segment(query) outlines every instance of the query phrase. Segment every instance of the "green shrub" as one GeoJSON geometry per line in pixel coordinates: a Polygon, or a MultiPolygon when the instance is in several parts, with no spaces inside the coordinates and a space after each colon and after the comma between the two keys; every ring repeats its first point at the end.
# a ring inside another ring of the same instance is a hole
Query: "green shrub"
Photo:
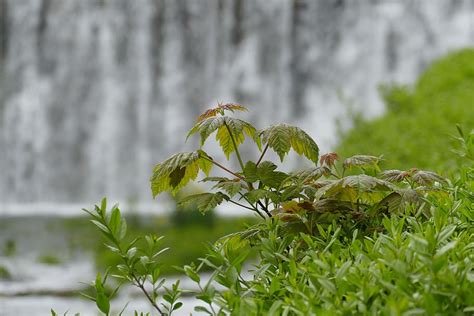
{"type": "Polygon", "coordinates": [[[341,155],[348,156],[362,152],[378,156],[384,154],[388,160],[390,167],[405,169],[415,167],[440,171],[451,171],[456,169],[461,160],[450,152],[453,142],[450,136],[455,133],[454,126],[458,124],[469,128],[474,126],[474,57],[474,49],[465,49],[450,54],[434,62],[420,77],[413,88],[397,85],[381,87],[381,94],[387,106],[387,111],[385,115],[372,121],[358,121],[353,128],[342,134],[337,150],[341,155]]]}
{"type": "MultiPolygon", "coordinates": [[[[225,201],[261,216],[261,221],[248,229],[222,237],[209,249],[209,253],[196,264],[185,265],[182,270],[200,288],[194,295],[205,304],[194,309],[212,315],[297,315],[408,314],[448,315],[474,312],[474,206],[472,154],[474,150],[474,131],[466,135],[459,127],[459,145],[465,163],[455,179],[447,180],[433,172],[413,168],[406,170],[381,170],[381,157],[357,155],[345,159],[341,165],[336,165],[339,155],[332,153],[319,156],[318,146],[310,136],[297,127],[281,124],[258,131],[247,122],[226,116],[226,111],[246,110],[242,106],[233,104],[220,105],[203,113],[188,135],[200,134],[201,146],[214,131],[225,155],[235,154],[241,170],[233,170],[216,161],[201,149],[192,152],[175,154],[154,168],[151,184],[153,196],[168,191],[175,194],[203,171],[205,181],[215,183],[211,191],[185,197],[180,203],[194,205],[204,214],[225,201]],[[277,164],[263,159],[267,150],[274,150],[282,161],[291,149],[312,161],[314,168],[293,173],[279,172],[277,164]],[[238,148],[247,135],[262,152],[257,160],[244,162],[238,148]],[[227,173],[230,177],[212,177],[208,174],[214,166],[227,173]],[[213,270],[210,280],[202,283],[199,272],[213,270]],[[249,258],[256,253],[257,257],[247,274],[249,258]]],[[[121,282],[110,294],[105,291],[110,273],[99,274],[91,285],[94,291],[86,296],[95,301],[98,309],[106,315],[110,313],[110,301],[125,282],[137,286],[159,315],[168,315],[181,307],[179,281],[169,288],[163,286],[161,254],[168,249],[162,247],[162,238],[150,233],[131,240],[127,235],[128,229],[117,205],[108,210],[105,198],[93,211],[87,211],[107,241],[107,247],[120,259],[120,263],[110,268],[117,272],[112,275],[121,282]]]]}

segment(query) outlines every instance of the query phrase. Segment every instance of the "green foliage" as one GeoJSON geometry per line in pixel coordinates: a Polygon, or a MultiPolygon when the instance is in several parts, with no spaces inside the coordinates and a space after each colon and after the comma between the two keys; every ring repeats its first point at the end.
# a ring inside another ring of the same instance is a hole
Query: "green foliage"
{"type": "Polygon", "coordinates": [[[462,159],[452,154],[448,148],[453,148],[453,142],[450,136],[455,133],[454,126],[458,124],[467,128],[474,126],[474,108],[472,102],[474,98],[474,49],[465,49],[450,54],[434,62],[421,76],[413,87],[395,85],[382,87],[381,93],[387,107],[387,112],[381,117],[371,121],[357,121],[352,129],[344,133],[337,148],[338,153],[348,156],[362,152],[377,156],[385,154],[391,167],[401,169],[407,169],[414,167],[430,169],[436,171],[455,170],[462,159]]]}
{"type": "Polygon", "coordinates": [[[152,192],[154,197],[164,191],[168,191],[175,193],[186,185],[190,180],[195,180],[198,175],[199,171],[203,171],[206,174],[208,174],[212,166],[210,159],[203,151],[199,150],[194,152],[180,153],[174,155],[165,161],[159,164],[155,167],[151,181],[152,192]]]}
{"type": "Polygon", "coordinates": [[[230,154],[235,151],[238,146],[244,142],[246,135],[252,138],[259,146],[260,140],[257,135],[256,130],[251,124],[239,119],[225,116],[221,116],[219,117],[210,117],[199,122],[189,131],[188,136],[189,137],[194,134],[199,133],[201,138],[201,145],[202,147],[209,136],[217,130],[216,139],[218,142],[227,158],[229,158],[230,154]]]}
{"type": "Polygon", "coordinates": [[[296,153],[304,156],[315,163],[317,163],[319,156],[319,148],[313,139],[305,132],[297,127],[286,125],[288,124],[279,124],[268,127],[261,132],[263,143],[265,143],[279,155],[281,161],[283,161],[285,156],[289,152],[291,147],[296,153]]]}
{"type": "Polygon", "coordinates": [[[183,305],[178,302],[181,292],[178,287],[179,281],[170,288],[164,287],[166,293],[162,298],[168,303],[158,306],[158,290],[162,288],[165,280],[161,278],[161,274],[160,263],[157,258],[168,248],[161,248],[160,243],[162,238],[152,234],[148,234],[142,237],[131,240],[126,240],[127,230],[126,222],[122,217],[119,209],[117,205],[113,206],[110,211],[107,211],[107,202],[104,198],[100,206],[96,205],[93,211],[85,210],[92,218],[91,222],[98,228],[105,237],[107,241],[106,246],[121,259],[121,263],[114,267],[114,272],[113,276],[120,284],[110,293],[106,293],[106,283],[109,276],[107,271],[102,279],[101,273],[98,273],[95,281],[90,286],[96,291],[94,296],[82,293],[84,296],[96,302],[97,307],[104,315],[109,315],[110,309],[110,301],[117,293],[122,285],[127,283],[139,288],[156,311],[161,315],[171,315],[176,310],[183,305]]]}
{"type": "MultiPolygon", "coordinates": [[[[228,159],[230,153],[235,153],[242,171],[231,170],[213,159],[201,150],[191,153],[177,154],[155,167],[152,183],[153,195],[167,190],[174,193],[186,183],[197,178],[199,170],[207,171],[203,181],[215,183],[211,191],[185,197],[181,203],[195,205],[203,214],[225,201],[254,212],[264,219],[248,229],[225,236],[209,248],[208,253],[198,264],[185,265],[182,270],[200,289],[194,293],[203,304],[194,310],[212,315],[296,315],[409,314],[448,315],[474,312],[474,199],[473,136],[458,128],[460,153],[468,163],[458,170],[459,177],[448,180],[434,172],[415,168],[382,170],[382,156],[354,155],[337,164],[340,158],[335,152],[320,156],[316,143],[303,131],[287,125],[276,125],[257,133],[256,147],[260,150],[260,140],[265,147],[257,160],[244,163],[238,148],[239,129],[225,127],[232,120],[224,115],[226,110],[242,110],[234,105],[219,105],[201,115],[191,134],[200,132],[204,142],[211,133],[224,126],[233,149],[221,145],[228,159]],[[283,160],[291,148],[315,163],[313,168],[291,173],[280,172],[276,163],[262,160],[269,147],[283,160]],[[200,167],[201,159],[228,173],[229,177],[208,177],[209,166],[200,167]],[[249,260],[255,253],[257,257],[250,271],[250,278],[246,273],[249,260]],[[213,271],[209,280],[203,283],[200,273],[207,270],[213,271]],[[211,121],[217,122],[212,128],[204,126],[211,121]]],[[[150,235],[144,236],[145,245],[138,239],[125,241],[126,227],[116,206],[107,213],[105,200],[90,213],[94,223],[109,241],[108,248],[119,255],[123,262],[118,268],[118,278],[138,286],[160,314],[166,315],[181,307],[179,282],[171,287],[162,298],[168,303],[160,308],[156,304],[157,289],[162,285],[160,266],[156,258],[164,251],[158,245],[161,239],[150,235]],[[152,284],[152,292],[146,292],[145,282],[152,284]]],[[[102,278],[99,274],[94,284],[96,295],[90,297],[106,315],[110,311],[110,299],[118,289],[109,294],[104,291],[107,274],[102,278]]]]}
{"type": "MultiPolygon", "coordinates": [[[[342,237],[339,226],[318,227],[320,232],[317,237],[305,234],[289,235],[284,232],[280,223],[267,223],[267,229],[261,230],[253,249],[257,249],[260,260],[252,270],[252,278],[246,278],[240,271],[241,263],[225,251],[229,243],[236,243],[235,239],[226,240],[216,245],[202,262],[202,266],[208,265],[216,269],[211,281],[204,285],[196,296],[205,304],[195,310],[207,310],[210,315],[282,315],[344,315],[367,314],[398,315],[416,313],[426,315],[442,314],[449,315],[468,313],[474,311],[474,281],[472,274],[474,256],[472,247],[474,239],[472,222],[461,212],[472,214],[472,210],[459,206],[459,201],[447,200],[436,206],[428,221],[412,216],[393,216],[383,220],[384,231],[365,237],[356,230],[352,236],[342,237]],[[223,291],[216,291],[217,286],[225,286],[223,291]]],[[[200,266],[188,274],[198,274],[200,266]]],[[[243,247],[248,243],[240,238],[243,247]]]]}
{"type": "Polygon", "coordinates": [[[281,124],[272,126],[259,132],[250,123],[224,115],[225,111],[246,110],[243,106],[231,104],[219,104],[216,108],[208,110],[200,116],[197,123],[188,133],[188,137],[198,133],[201,137],[201,148],[212,133],[216,132],[216,138],[228,160],[231,153],[235,153],[241,168],[241,172],[233,171],[216,161],[201,149],[191,153],[178,153],[161,163],[154,168],[151,184],[153,196],[168,190],[174,194],[191,180],[196,180],[200,169],[208,176],[212,166],[216,166],[234,178],[214,177],[206,177],[203,181],[216,183],[213,188],[218,192],[208,192],[190,196],[184,199],[182,203],[194,203],[202,213],[207,212],[223,202],[227,201],[253,211],[263,218],[272,216],[269,211],[269,204],[273,202],[276,206],[281,200],[278,194],[287,189],[284,184],[289,174],[276,170],[278,166],[271,162],[262,160],[268,148],[273,150],[279,155],[281,162],[292,147],[297,154],[306,156],[307,158],[317,164],[319,156],[319,149],[315,141],[306,133],[297,127],[281,124]],[[265,146],[257,162],[249,161],[245,164],[239,151],[239,145],[244,142],[246,135],[252,138],[258,150],[261,150],[262,142],[265,146]]]}
{"type": "Polygon", "coordinates": [[[214,193],[203,193],[191,195],[183,199],[180,203],[184,205],[191,203],[195,204],[200,212],[204,214],[212,210],[221,203],[225,200],[229,200],[229,197],[221,192],[214,193]]]}
{"type": "MultiPolygon", "coordinates": [[[[380,220],[381,228],[369,234],[359,222],[349,234],[344,232],[344,223],[334,221],[328,225],[316,224],[317,233],[289,232],[285,223],[272,219],[254,229],[224,238],[213,246],[207,257],[203,258],[200,265],[187,267],[187,274],[201,288],[195,295],[204,305],[196,307],[196,311],[203,311],[210,315],[372,315],[376,314],[389,315],[455,315],[471,314],[474,310],[474,247],[474,158],[465,160],[457,178],[450,182],[431,172],[425,172],[414,169],[406,171],[390,170],[380,173],[384,180],[363,174],[345,177],[327,184],[322,192],[329,195],[313,204],[327,209],[351,211],[352,201],[362,198],[367,201],[386,191],[393,191],[380,201],[388,201],[397,194],[402,195],[409,191],[418,194],[418,200],[431,203],[429,209],[420,204],[418,210],[423,210],[424,216],[408,205],[398,210],[402,213],[389,213],[380,220]],[[242,264],[248,254],[247,247],[258,252],[259,261],[252,267],[250,279],[242,273],[242,264]],[[434,186],[442,195],[427,197],[425,184],[446,183],[445,190],[434,186]],[[210,267],[216,271],[205,285],[196,277],[204,267],[210,267]],[[399,183],[405,183],[405,189],[400,187],[399,183]],[[225,287],[217,292],[217,287],[225,287]]],[[[471,137],[459,129],[459,140],[464,150],[462,156],[466,157],[474,148],[471,137]]],[[[320,163],[333,167],[337,155],[329,154],[323,156],[320,163]]],[[[286,208],[295,213],[301,205],[293,203],[286,208]]],[[[316,172],[318,178],[322,173],[316,172]]]]}

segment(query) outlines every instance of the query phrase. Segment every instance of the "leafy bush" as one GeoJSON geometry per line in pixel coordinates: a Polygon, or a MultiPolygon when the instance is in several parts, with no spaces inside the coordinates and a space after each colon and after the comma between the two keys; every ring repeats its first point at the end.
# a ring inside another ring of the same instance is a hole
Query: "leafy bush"
{"type": "MultiPolygon", "coordinates": [[[[472,166],[459,170],[460,177],[450,182],[436,173],[413,168],[406,170],[382,170],[380,164],[382,157],[355,155],[338,164],[339,157],[335,152],[319,156],[318,146],[310,136],[297,127],[281,124],[258,131],[250,123],[224,115],[229,111],[244,111],[244,107],[233,104],[221,104],[202,115],[188,135],[200,134],[202,146],[213,132],[227,158],[234,153],[242,170],[233,170],[216,161],[200,148],[193,152],[175,154],[154,168],[151,185],[154,196],[166,191],[175,194],[202,172],[205,176],[202,181],[214,183],[213,191],[188,196],[180,202],[185,205],[192,202],[203,214],[224,202],[232,203],[261,217],[261,221],[246,230],[223,237],[209,249],[209,254],[197,264],[186,265],[181,269],[200,287],[195,297],[203,302],[196,310],[214,315],[403,314],[447,314],[474,312],[474,251],[474,196],[473,192],[474,172],[472,166]],[[263,160],[268,149],[275,151],[282,162],[291,149],[315,163],[311,169],[290,173],[279,171],[276,163],[263,160]],[[257,160],[245,162],[238,149],[248,136],[262,152],[257,160]],[[208,282],[202,283],[199,273],[206,268],[214,271],[208,282]],[[228,177],[208,175],[214,167],[226,173],[228,177]],[[258,260],[250,266],[248,258],[256,251],[258,260]]],[[[122,282],[136,285],[161,315],[168,315],[181,306],[179,283],[165,289],[162,306],[157,303],[162,282],[159,257],[164,250],[159,247],[160,238],[150,235],[130,241],[126,240],[126,225],[117,206],[107,211],[105,200],[90,215],[107,240],[109,249],[121,258],[117,276],[122,282]]],[[[103,277],[99,274],[93,285],[96,294],[90,297],[104,314],[110,312],[110,300],[119,288],[108,295],[104,290],[108,274],[103,277]]],[[[466,159],[472,159],[474,132],[466,135],[459,129],[462,152],[466,159]]]]}
{"type": "Polygon", "coordinates": [[[403,169],[407,169],[414,166],[440,171],[449,170],[454,172],[461,160],[449,151],[453,144],[449,135],[453,134],[455,124],[468,127],[474,125],[474,88],[474,49],[465,49],[450,54],[434,62],[421,76],[412,88],[402,85],[382,86],[381,94],[387,106],[386,114],[372,121],[363,121],[357,120],[353,128],[341,135],[341,140],[337,149],[339,153],[347,156],[362,152],[374,155],[385,154],[392,167],[403,169]]]}

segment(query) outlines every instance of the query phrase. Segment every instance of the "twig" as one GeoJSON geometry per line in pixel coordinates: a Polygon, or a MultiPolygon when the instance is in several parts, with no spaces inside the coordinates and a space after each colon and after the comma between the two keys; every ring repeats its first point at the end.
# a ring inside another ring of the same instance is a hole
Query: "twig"
{"type": "Polygon", "coordinates": [[[256,164],[256,166],[258,166],[262,160],[265,154],[268,149],[269,145],[268,144],[268,142],[264,149],[258,160],[256,164]]]}

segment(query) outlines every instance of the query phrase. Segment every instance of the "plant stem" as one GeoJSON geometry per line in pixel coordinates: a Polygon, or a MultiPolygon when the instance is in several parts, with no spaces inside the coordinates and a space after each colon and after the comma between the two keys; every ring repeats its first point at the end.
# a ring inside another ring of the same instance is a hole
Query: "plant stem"
{"type": "Polygon", "coordinates": [[[141,290],[145,295],[154,308],[161,314],[159,315],[165,315],[161,310],[154,300],[152,299],[144,287],[143,283],[140,282],[137,277],[133,274],[132,273],[132,278],[135,280],[136,284],[141,290]]]}
{"type": "Polygon", "coordinates": [[[271,218],[272,216],[270,212],[269,212],[267,207],[265,207],[265,206],[260,200],[258,201],[257,202],[257,203],[267,215],[267,216],[271,218]]]}
{"type": "Polygon", "coordinates": [[[254,211],[254,209],[238,202],[231,200],[228,201],[230,202],[241,207],[254,211]]]}
{"type": "Polygon", "coordinates": [[[265,220],[266,219],[264,215],[259,211],[257,207],[252,204],[242,193],[239,193],[241,197],[247,201],[252,207],[252,210],[256,212],[260,217],[265,220]]]}
{"type": "Polygon", "coordinates": [[[243,161],[240,155],[240,153],[238,149],[237,144],[235,140],[234,136],[231,131],[229,127],[225,121],[224,124],[226,127],[228,131],[232,141],[236,154],[237,157],[240,165],[242,169],[242,171],[244,170],[244,166],[243,161]]]}
{"type": "Polygon", "coordinates": [[[257,167],[262,160],[265,154],[268,149],[269,145],[268,144],[268,142],[264,149],[258,160],[256,164],[257,167]]]}
{"type": "Polygon", "coordinates": [[[242,180],[244,180],[246,179],[242,176],[230,170],[219,163],[214,161],[214,160],[208,158],[203,156],[202,158],[203,158],[209,161],[218,167],[225,171],[242,180]]]}
{"type": "Polygon", "coordinates": [[[126,253],[122,248],[119,241],[115,237],[113,233],[108,226],[107,221],[104,214],[102,214],[102,220],[105,225],[109,230],[110,234],[110,238],[109,238],[115,245],[123,257],[122,258],[123,261],[127,267],[129,269],[131,278],[135,281],[135,285],[140,288],[154,308],[158,311],[160,315],[165,315],[159,307],[146,290],[143,285],[133,271],[133,267],[129,264],[129,262],[126,257],[126,253]]]}

